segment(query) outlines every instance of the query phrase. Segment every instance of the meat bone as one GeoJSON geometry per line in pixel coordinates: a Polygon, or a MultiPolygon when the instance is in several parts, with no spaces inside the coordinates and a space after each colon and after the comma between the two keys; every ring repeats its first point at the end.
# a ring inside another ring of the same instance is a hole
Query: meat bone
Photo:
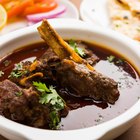
{"type": "Polygon", "coordinates": [[[94,70],[94,68],[77,54],[62,38],[51,26],[47,20],[43,20],[42,24],[38,28],[38,30],[42,38],[46,41],[47,45],[51,47],[56,54],[57,54],[60,59],[70,58],[71,59],[77,63],[83,63],[89,68],[87,69],[94,70]]]}

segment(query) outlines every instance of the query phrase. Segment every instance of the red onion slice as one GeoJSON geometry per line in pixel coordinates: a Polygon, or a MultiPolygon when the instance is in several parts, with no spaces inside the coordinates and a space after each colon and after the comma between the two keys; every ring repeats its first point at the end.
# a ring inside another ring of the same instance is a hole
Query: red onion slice
{"type": "Polygon", "coordinates": [[[38,22],[44,20],[42,19],[47,19],[54,18],[60,15],[66,11],[66,7],[63,5],[61,5],[59,6],[53,10],[49,12],[35,14],[27,15],[26,17],[28,21],[34,22],[38,22]]]}

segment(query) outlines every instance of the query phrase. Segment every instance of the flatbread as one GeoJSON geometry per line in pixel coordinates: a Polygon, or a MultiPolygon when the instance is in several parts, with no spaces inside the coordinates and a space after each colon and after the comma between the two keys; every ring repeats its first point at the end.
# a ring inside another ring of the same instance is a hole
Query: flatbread
{"type": "MultiPolygon", "coordinates": [[[[140,18],[137,16],[135,16],[129,7],[127,3],[127,5],[123,3],[117,2],[119,1],[121,1],[119,0],[108,0],[108,5],[109,13],[111,21],[111,27],[115,30],[120,32],[126,35],[135,40],[140,41],[140,18]]],[[[127,0],[121,0],[122,1],[124,2],[124,1],[126,2],[127,0]]],[[[129,2],[131,0],[128,0],[129,2]]]]}
{"type": "Polygon", "coordinates": [[[117,0],[120,2],[125,5],[126,5],[130,8],[131,12],[137,16],[139,16],[140,12],[140,0],[117,0]]]}

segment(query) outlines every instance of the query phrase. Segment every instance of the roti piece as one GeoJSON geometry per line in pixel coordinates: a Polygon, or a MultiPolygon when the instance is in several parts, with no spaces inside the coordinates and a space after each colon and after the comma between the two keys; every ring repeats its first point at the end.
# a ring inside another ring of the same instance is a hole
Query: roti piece
{"type": "Polygon", "coordinates": [[[109,14],[112,20],[122,20],[126,19],[124,20],[132,18],[132,15],[129,9],[127,8],[129,7],[123,6],[119,3],[118,2],[117,0],[108,0],[108,4],[109,14]]]}
{"type": "Polygon", "coordinates": [[[140,0],[117,0],[120,2],[125,5],[126,5],[130,8],[131,12],[137,16],[140,16],[140,0]]]}
{"type": "Polygon", "coordinates": [[[129,5],[123,2],[128,1],[126,0],[108,0],[108,5],[109,13],[111,21],[111,27],[115,30],[120,32],[126,35],[135,40],[140,41],[140,21],[139,17],[135,16],[132,12],[128,6],[129,5]],[[121,4],[120,1],[123,1],[121,4]]]}

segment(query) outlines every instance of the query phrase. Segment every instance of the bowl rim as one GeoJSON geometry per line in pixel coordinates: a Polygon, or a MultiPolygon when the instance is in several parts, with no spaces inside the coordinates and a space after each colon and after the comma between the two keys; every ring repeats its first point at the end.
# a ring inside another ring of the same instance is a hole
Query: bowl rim
{"type": "MultiPolygon", "coordinates": [[[[26,138],[33,139],[44,139],[44,135],[45,137],[52,140],[56,138],[57,138],[62,140],[67,138],[67,140],[69,140],[77,138],[81,138],[82,140],[87,139],[98,139],[102,137],[107,133],[113,129],[118,127],[132,120],[140,114],[140,110],[139,108],[140,104],[140,100],[138,100],[134,105],[125,112],[120,115],[117,117],[106,122],[99,124],[99,125],[86,128],[71,130],[59,131],[49,130],[45,130],[31,127],[20,124],[7,119],[2,116],[0,116],[0,128],[3,130],[11,132],[14,136],[18,134],[26,138]],[[96,132],[95,136],[92,132],[96,132]],[[101,131],[96,131],[99,130],[101,131]]],[[[51,24],[56,30],[60,29],[60,30],[69,28],[77,30],[82,30],[88,32],[96,32],[102,35],[106,35],[108,37],[116,40],[129,46],[132,51],[139,56],[139,60],[140,58],[140,50],[138,47],[139,44],[136,42],[121,34],[116,32],[109,29],[105,29],[103,30],[98,27],[91,28],[90,24],[87,23],[79,20],[71,19],[53,19],[48,21],[51,23],[51,24]]],[[[20,38],[24,35],[33,33],[37,32],[36,28],[41,24],[39,23],[36,24],[31,27],[26,27],[22,29],[9,33],[5,35],[1,36],[0,40],[1,44],[0,43],[0,48],[6,43],[16,38],[20,38]]]]}

